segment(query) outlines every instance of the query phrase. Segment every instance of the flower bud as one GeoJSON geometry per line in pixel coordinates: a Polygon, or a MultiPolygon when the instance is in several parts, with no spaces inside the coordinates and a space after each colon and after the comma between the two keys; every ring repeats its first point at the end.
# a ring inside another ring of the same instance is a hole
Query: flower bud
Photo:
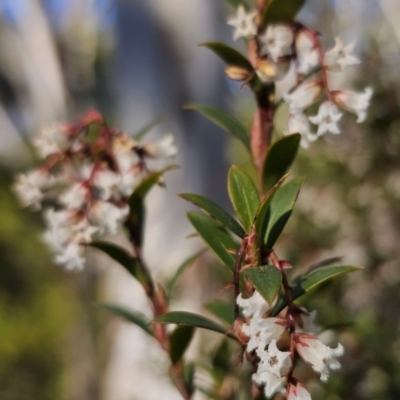
{"type": "Polygon", "coordinates": [[[225,73],[227,76],[229,78],[236,81],[246,81],[251,77],[251,73],[246,69],[240,67],[234,66],[229,66],[225,69],[225,73]]]}

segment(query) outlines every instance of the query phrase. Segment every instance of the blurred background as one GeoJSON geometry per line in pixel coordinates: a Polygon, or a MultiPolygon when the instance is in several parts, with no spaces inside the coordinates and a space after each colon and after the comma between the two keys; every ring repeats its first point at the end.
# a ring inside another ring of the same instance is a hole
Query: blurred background
{"type": "MultiPolygon", "coordinates": [[[[200,116],[182,109],[185,102],[207,103],[234,112],[249,126],[254,107],[249,93],[225,79],[221,61],[197,44],[211,40],[231,42],[231,31],[224,21],[235,10],[219,0],[0,0],[0,309],[0,400],[127,400],[140,399],[180,399],[167,374],[168,362],[160,349],[138,329],[98,311],[96,302],[109,300],[151,313],[148,302],[137,283],[129,280],[122,269],[93,253],[84,272],[68,273],[51,264],[51,256],[40,240],[41,226],[40,216],[19,208],[10,188],[15,173],[33,165],[27,142],[44,123],[74,119],[92,106],[102,111],[112,123],[133,133],[160,114],[169,118],[149,135],[149,140],[173,131],[180,151],[181,170],[167,176],[167,190],[156,189],[150,197],[145,255],[157,279],[163,282],[186,256],[202,245],[186,236],[192,232],[184,216],[188,206],[175,197],[179,191],[201,193],[228,207],[225,179],[229,163],[246,165],[248,161],[241,146],[200,116]]],[[[341,136],[326,136],[307,150],[302,150],[292,174],[309,176],[294,213],[279,244],[278,253],[292,263],[298,272],[321,259],[338,256],[344,261],[365,266],[366,270],[327,284],[306,297],[304,305],[319,309],[318,324],[340,326],[338,338],[347,349],[342,368],[325,386],[306,370],[300,372],[313,391],[313,399],[337,400],[400,399],[400,213],[400,24],[400,2],[396,0],[308,0],[297,19],[322,33],[322,40],[331,48],[337,35],[346,43],[356,41],[356,53],[362,64],[330,79],[333,88],[373,86],[375,93],[366,124],[356,125],[354,116],[346,115],[341,136]]],[[[205,312],[201,304],[211,297],[220,296],[224,276],[210,275],[206,265],[215,262],[209,256],[185,274],[173,307],[205,312]],[[183,300],[190,293],[191,304],[183,300]]],[[[197,335],[190,354],[193,358],[204,345],[212,356],[218,339],[213,334],[197,335]]]]}

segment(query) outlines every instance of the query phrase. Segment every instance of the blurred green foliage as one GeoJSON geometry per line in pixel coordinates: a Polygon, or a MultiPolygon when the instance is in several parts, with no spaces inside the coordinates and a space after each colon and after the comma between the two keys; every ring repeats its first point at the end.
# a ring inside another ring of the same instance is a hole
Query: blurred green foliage
{"type": "Polygon", "coordinates": [[[74,299],[72,287],[64,277],[64,273],[51,265],[49,254],[40,240],[39,219],[30,212],[20,209],[10,189],[11,178],[4,170],[0,168],[0,202],[1,206],[0,243],[0,396],[2,400],[26,400],[30,399],[45,400],[64,399],[66,391],[64,379],[64,355],[67,334],[71,325],[73,314],[78,302],[74,299]]]}

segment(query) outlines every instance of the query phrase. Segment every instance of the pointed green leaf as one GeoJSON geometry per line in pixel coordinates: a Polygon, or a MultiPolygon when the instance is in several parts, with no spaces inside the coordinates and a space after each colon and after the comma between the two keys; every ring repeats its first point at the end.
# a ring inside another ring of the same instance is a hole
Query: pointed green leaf
{"type": "Polygon", "coordinates": [[[231,166],[228,177],[228,191],[231,201],[239,219],[246,231],[249,231],[252,225],[260,203],[260,201],[257,189],[254,183],[246,173],[236,166],[231,166]]]}
{"type": "MultiPolygon", "coordinates": [[[[317,269],[310,272],[296,279],[293,285],[293,290],[292,294],[293,300],[295,300],[304,294],[308,292],[320,284],[326,281],[343,274],[363,269],[364,268],[359,266],[345,265],[334,265],[317,269]]],[[[286,307],[287,305],[286,299],[282,295],[273,311],[273,315],[276,315],[286,307]]]]}
{"type": "Polygon", "coordinates": [[[219,346],[214,356],[212,361],[212,365],[214,370],[217,369],[222,371],[225,373],[224,376],[225,377],[227,372],[231,370],[231,354],[228,341],[224,339],[219,346]]]}
{"type": "Polygon", "coordinates": [[[217,317],[228,324],[230,326],[232,326],[234,321],[234,309],[233,304],[218,299],[214,299],[207,302],[203,305],[205,308],[217,317]]]}
{"type": "Polygon", "coordinates": [[[166,120],[166,118],[162,116],[161,116],[152,121],[145,126],[138,132],[134,135],[134,139],[137,141],[141,141],[153,128],[162,122],[166,120]]]}
{"type": "Polygon", "coordinates": [[[245,236],[245,232],[238,222],[226,211],[222,207],[215,203],[211,200],[203,196],[195,194],[191,194],[185,193],[178,196],[194,204],[210,215],[213,219],[222,224],[225,228],[229,230],[233,233],[242,238],[245,236]]]}
{"type": "Polygon", "coordinates": [[[180,326],[189,326],[206,329],[220,333],[236,339],[233,333],[227,333],[226,328],[209,319],[197,314],[192,313],[188,312],[176,311],[172,311],[174,312],[169,312],[158,317],[154,320],[154,322],[166,324],[176,324],[180,326]]]}
{"type": "Polygon", "coordinates": [[[159,184],[162,177],[166,172],[177,169],[177,165],[171,165],[162,170],[151,173],[136,187],[128,201],[130,209],[129,217],[126,224],[135,243],[140,246],[142,244],[145,214],[145,210],[144,201],[145,197],[154,185],[159,184]]]}
{"type": "Polygon", "coordinates": [[[244,272],[246,278],[254,287],[267,302],[271,305],[273,301],[279,292],[282,282],[282,275],[280,271],[274,266],[264,266],[248,268],[244,272]]]}
{"type": "Polygon", "coordinates": [[[143,284],[147,282],[146,277],[142,272],[136,258],[123,248],[113,243],[102,241],[95,241],[87,244],[87,245],[93,247],[102,251],[125,268],[125,269],[141,283],[143,284]]]}
{"type": "Polygon", "coordinates": [[[208,42],[200,45],[206,47],[212,51],[223,60],[226,64],[235,66],[243,68],[250,72],[254,72],[254,68],[245,56],[233,48],[223,43],[215,42],[208,42]]]}
{"type": "Polygon", "coordinates": [[[183,377],[186,383],[186,386],[188,391],[190,395],[195,391],[194,381],[195,373],[195,364],[192,362],[188,363],[186,363],[183,367],[183,377]]]}
{"type": "Polygon", "coordinates": [[[230,249],[238,250],[238,244],[233,239],[225,230],[209,217],[196,212],[187,212],[188,218],[195,229],[202,238],[222,262],[225,265],[229,267],[231,271],[233,270],[235,261],[235,256],[227,251],[230,249]]]}
{"type": "Polygon", "coordinates": [[[247,131],[239,121],[232,116],[226,112],[220,109],[208,106],[195,104],[188,104],[183,108],[190,110],[194,110],[198,112],[225,131],[233,135],[242,142],[247,149],[251,148],[250,147],[250,140],[249,135],[247,131]]]}
{"type": "Polygon", "coordinates": [[[270,205],[273,199],[275,194],[280,187],[285,181],[289,174],[285,174],[278,182],[267,194],[265,198],[260,205],[258,209],[256,214],[254,224],[255,222],[256,233],[261,237],[263,232],[263,228],[267,225],[268,221],[270,205]]]}
{"type": "Polygon", "coordinates": [[[289,169],[297,154],[301,138],[301,134],[291,134],[276,141],[269,149],[266,155],[263,166],[262,179],[263,188],[264,192],[269,191],[289,169]]]}
{"type": "Polygon", "coordinates": [[[262,25],[264,28],[267,24],[281,21],[291,21],[305,4],[305,0],[270,0],[267,6],[264,11],[262,19],[262,25]]]}
{"type": "Polygon", "coordinates": [[[166,289],[167,297],[170,298],[174,287],[176,283],[182,274],[186,269],[188,267],[193,264],[194,261],[202,254],[203,254],[204,250],[203,250],[189,257],[179,266],[174,274],[168,282],[166,286],[166,289]]]}
{"type": "Polygon", "coordinates": [[[106,303],[98,305],[102,308],[118,316],[123,318],[129,322],[133,323],[139,327],[147,333],[153,335],[151,327],[150,321],[148,321],[147,317],[138,311],[131,310],[122,306],[117,305],[113,304],[106,303]]]}
{"type": "Polygon", "coordinates": [[[194,327],[188,326],[182,325],[184,326],[179,326],[175,328],[170,337],[170,354],[172,363],[175,364],[181,360],[192,339],[194,332],[194,327]]]}
{"type": "Polygon", "coordinates": [[[257,91],[262,87],[262,83],[255,72],[254,68],[246,57],[242,54],[233,48],[223,43],[213,42],[210,42],[201,44],[201,45],[211,50],[225,62],[229,66],[233,66],[243,68],[253,75],[249,83],[253,90],[257,91]]]}
{"type": "Polygon", "coordinates": [[[267,215],[268,221],[266,227],[264,224],[265,230],[263,242],[268,249],[272,249],[276,241],[283,230],[291,214],[298,196],[301,187],[304,182],[305,178],[296,178],[278,189],[271,202],[267,215]]]}

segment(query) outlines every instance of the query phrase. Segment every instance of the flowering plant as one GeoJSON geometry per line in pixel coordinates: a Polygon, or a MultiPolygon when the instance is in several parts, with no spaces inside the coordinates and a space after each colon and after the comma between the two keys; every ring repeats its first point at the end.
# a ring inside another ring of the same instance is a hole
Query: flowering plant
{"type": "Polygon", "coordinates": [[[356,114],[358,123],[364,121],[373,89],[367,88],[363,93],[330,89],[329,76],[359,62],[353,54],[353,44],[344,45],[338,37],[333,48],[325,52],[316,32],[293,19],[305,2],[301,0],[258,1],[255,10],[249,11],[245,2],[240,1],[236,16],[227,21],[234,28],[233,39],[244,38],[248,52],[247,56],[222,43],[207,43],[203,44],[227,63],[226,75],[250,89],[254,94],[256,109],[250,132],[234,117],[221,110],[201,105],[190,105],[186,108],[198,111],[241,141],[250,154],[256,177],[255,181],[243,170],[236,166],[231,167],[228,178],[228,190],[235,214],[235,218],[213,201],[197,194],[185,193],[181,197],[199,207],[203,212],[189,212],[188,217],[196,232],[227,268],[232,277],[225,288],[233,288],[232,301],[209,308],[222,322],[218,323],[197,314],[169,310],[170,293],[181,273],[198,255],[191,257],[182,264],[164,289],[155,283],[142,256],[144,209],[144,200],[151,187],[162,182],[162,175],[174,166],[152,172],[147,164],[154,158],[168,158],[177,152],[170,136],[158,143],[140,144],[147,128],[133,138],[116,128],[108,126],[101,115],[94,111],[87,114],[76,124],[49,128],[34,142],[45,162],[38,168],[17,178],[15,189],[24,206],[43,207],[47,229],[44,238],[56,254],[54,261],[71,269],[84,267],[84,247],[91,246],[101,250],[125,267],[143,286],[153,306],[154,318],[153,325],[139,312],[108,304],[106,308],[134,323],[156,339],[170,356],[172,377],[184,399],[190,399],[197,388],[212,398],[221,399],[237,398],[235,391],[246,391],[246,398],[269,398],[283,392],[288,400],[309,400],[312,396],[295,373],[299,358],[311,366],[323,382],[327,380],[331,371],[340,368],[339,358],[344,352],[343,346],[329,347],[318,337],[319,330],[314,323],[316,311],[310,312],[296,302],[301,296],[327,280],[361,268],[350,265],[334,265],[325,261],[290,282],[288,275],[293,265],[278,256],[274,248],[295,206],[304,178],[289,179],[287,172],[295,159],[300,146],[306,147],[326,133],[339,134],[343,109],[356,114]],[[241,385],[228,385],[227,381],[233,373],[231,366],[220,362],[225,343],[219,349],[210,374],[213,380],[210,389],[196,385],[194,379],[194,364],[186,361],[184,355],[196,328],[208,329],[227,336],[239,344],[233,351],[250,367],[251,373],[234,377],[241,385]],[[273,138],[275,113],[284,103],[289,107],[286,131],[280,136],[273,138]],[[123,225],[132,246],[131,252],[100,238],[116,232],[123,225]],[[319,107],[316,115],[309,115],[308,110],[315,103],[319,107]],[[167,331],[166,324],[179,325],[172,331],[167,331]],[[285,84],[279,96],[277,82],[285,84]]]}

